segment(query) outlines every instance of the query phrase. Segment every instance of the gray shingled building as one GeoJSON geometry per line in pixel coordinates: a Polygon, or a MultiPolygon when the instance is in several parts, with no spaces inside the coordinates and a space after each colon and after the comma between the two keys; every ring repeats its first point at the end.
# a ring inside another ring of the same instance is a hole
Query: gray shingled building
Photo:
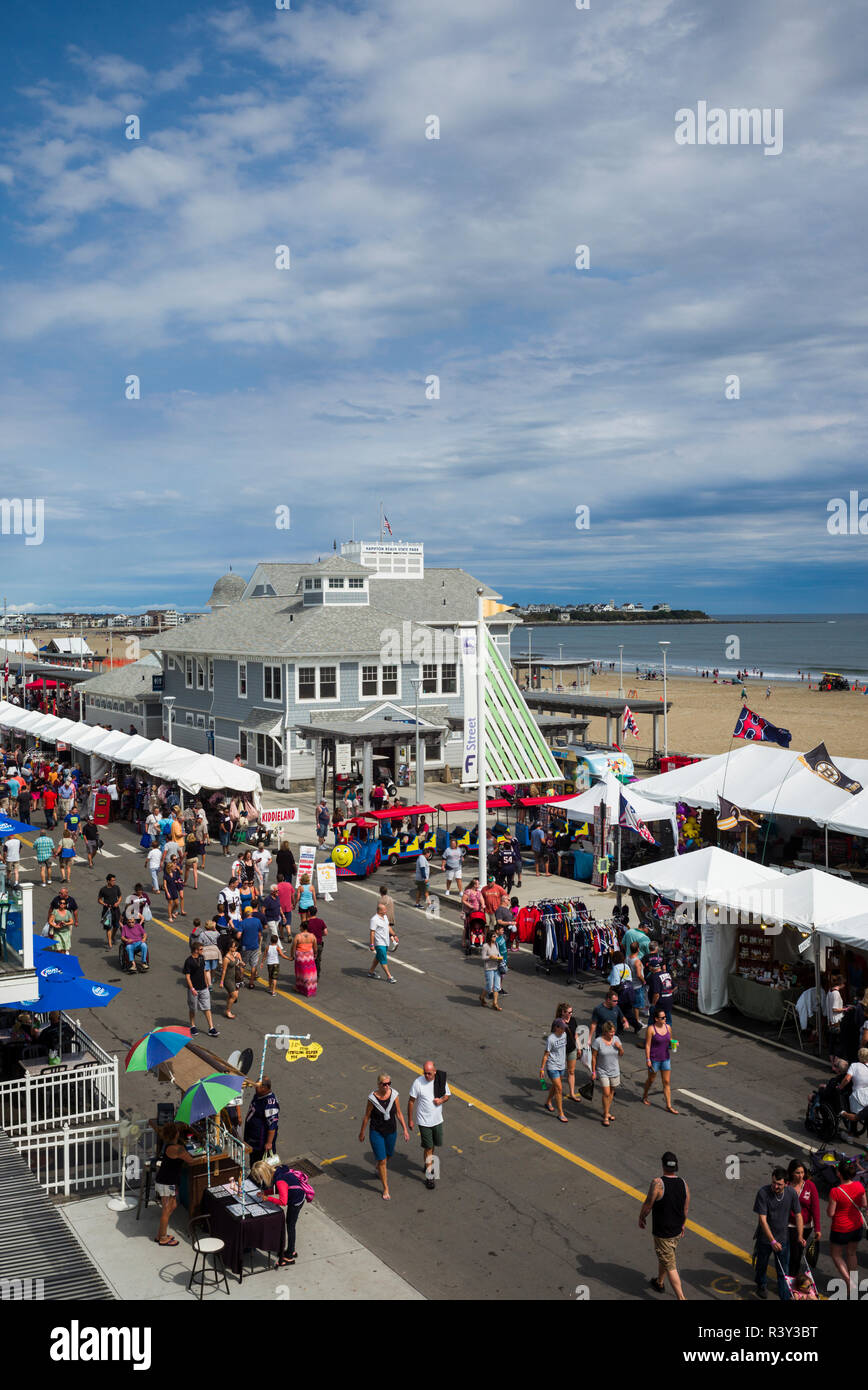
{"type": "MultiPolygon", "coordinates": [[[[428,732],[425,754],[426,775],[436,777],[461,764],[461,731],[448,723],[464,713],[458,627],[476,621],[478,587],[490,602],[489,631],[508,661],[513,616],[496,610],[499,594],[459,568],[424,568],[421,546],[383,543],[375,546],[354,545],[365,564],[344,553],[308,563],[262,563],[247,583],[231,572],[217,581],[209,601],[210,613],[160,637],[165,696],[175,696],[173,742],[231,760],[237,753],[270,784],[287,786],[315,780],[314,739],[301,735],[296,726],[370,723],[372,728],[407,727],[406,740],[373,745],[374,766],[412,764],[417,682],[420,726],[428,732]],[[405,552],[412,552],[404,573],[399,572],[405,552]]],[[[345,744],[338,757],[350,756],[345,744]]]]}

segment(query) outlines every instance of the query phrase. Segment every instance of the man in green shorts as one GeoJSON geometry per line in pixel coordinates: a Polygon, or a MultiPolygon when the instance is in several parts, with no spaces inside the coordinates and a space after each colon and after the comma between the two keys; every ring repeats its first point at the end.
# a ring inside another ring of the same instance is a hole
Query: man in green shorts
{"type": "Polygon", "coordinates": [[[418,1127],[424,1155],[426,1187],[431,1191],[435,1185],[436,1167],[434,1149],[443,1146],[443,1122],[442,1107],[451,1095],[444,1073],[438,1073],[433,1060],[424,1062],[423,1074],[415,1079],[409,1091],[408,1108],[408,1127],[412,1130],[415,1122],[418,1127]]]}

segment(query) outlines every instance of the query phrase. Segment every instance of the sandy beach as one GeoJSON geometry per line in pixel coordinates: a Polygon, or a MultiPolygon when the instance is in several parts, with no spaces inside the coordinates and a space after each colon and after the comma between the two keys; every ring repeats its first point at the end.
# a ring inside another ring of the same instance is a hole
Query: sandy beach
{"type": "MultiPolygon", "coordinates": [[[[851,692],[820,692],[797,682],[772,682],[748,679],[746,686],[749,708],[792,733],[792,749],[802,752],[824,741],[831,755],[868,758],[868,696],[851,692]],[[769,685],[773,694],[767,700],[765,692],[769,685]]],[[[675,678],[668,680],[667,692],[672,705],[669,714],[669,751],[702,754],[726,752],[731,745],[731,736],[742,705],[741,685],[715,685],[711,679],[675,678]]],[[[636,719],[640,736],[638,742],[628,735],[620,739],[627,752],[651,747],[651,716],[637,714],[636,719]]],[[[637,690],[637,699],[662,698],[662,682],[630,681],[625,672],[624,691],[637,690]]],[[[605,673],[592,679],[592,693],[618,696],[617,674],[605,673]]],[[[605,741],[605,719],[591,719],[587,738],[605,741]]],[[[637,754],[643,762],[648,752],[637,754]]],[[[732,746],[744,746],[739,739],[732,746]]],[[[636,773],[647,775],[642,767],[636,773]]],[[[660,742],[662,752],[662,720],[660,742]]]]}

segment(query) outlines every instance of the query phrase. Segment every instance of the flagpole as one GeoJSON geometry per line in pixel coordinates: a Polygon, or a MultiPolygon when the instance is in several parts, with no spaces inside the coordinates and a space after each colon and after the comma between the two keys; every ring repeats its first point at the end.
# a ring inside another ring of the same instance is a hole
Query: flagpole
{"type": "Polygon", "coordinates": [[[485,707],[486,631],[484,617],[483,588],[477,588],[477,745],[478,795],[478,856],[480,889],[486,887],[487,881],[486,779],[487,775],[485,737],[486,728],[485,707]]]}

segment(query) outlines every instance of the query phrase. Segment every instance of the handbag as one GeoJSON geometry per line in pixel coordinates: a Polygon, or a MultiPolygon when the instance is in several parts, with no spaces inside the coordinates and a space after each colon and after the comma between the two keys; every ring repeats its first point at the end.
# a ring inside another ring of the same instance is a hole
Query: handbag
{"type": "Polygon", "coordinates": [[[140,845],[144,850],[150,849],[152,842],[151,836],[146,832],[141,835],[140,845]]]}
{"type": "Polygon", "coordinates": [[[811,1269],[815,1269],[818,1261],[820,1250],[820,1242],[816,1232],[814,1232],[805,1248],[805,1257],[811,1269]]]}
{"type": "Polygon", "coordinates": [[[145,904],[142,910],[142,917],[145,922],[150,922],[153,917],[152,911],[149,905],[145,904]]]}
{"type": "Polygon", "coordinates": [[[578,1088],[578,1093],[584,1099],[588,1101],[592,1101],[594,1097],[595,1087],[595,1081],[592,1079],[587,1082],[578,1088]]]}

